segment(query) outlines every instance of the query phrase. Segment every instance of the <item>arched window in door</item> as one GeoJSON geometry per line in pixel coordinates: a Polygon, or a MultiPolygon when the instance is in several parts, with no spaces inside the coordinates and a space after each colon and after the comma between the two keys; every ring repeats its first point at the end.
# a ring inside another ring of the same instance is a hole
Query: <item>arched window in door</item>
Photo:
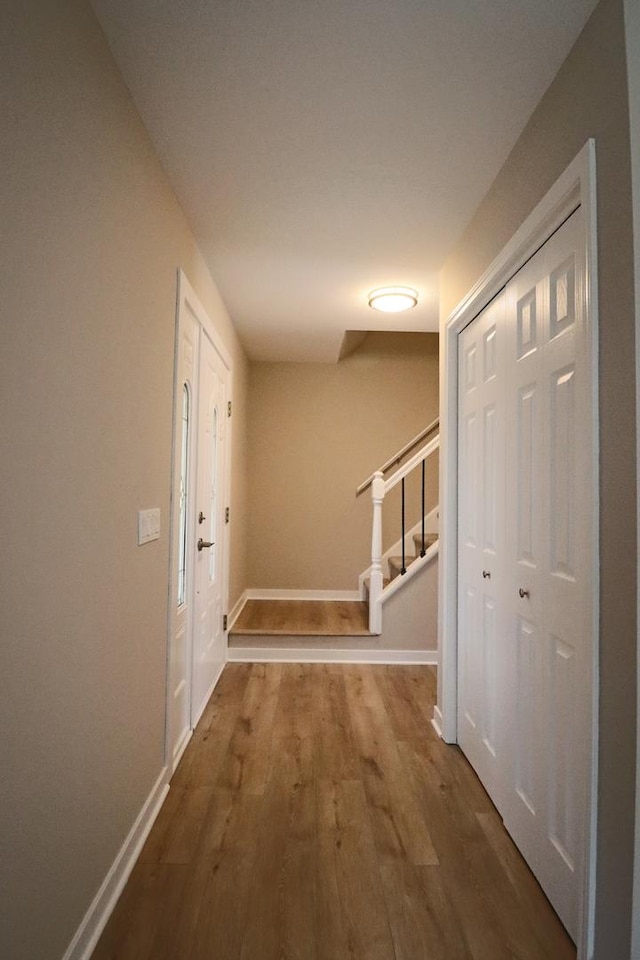
{"type": "Polygon", "coordinates": [[[182,394],[181,445],[179,504],[178,570],[177,599],[178,608],[186,603],[186,567],[187,545],[187,514],[189,449],[190,407],[190,397],[188,385],[184,382],[182,394]]]}
{"type": "Polygon", "coordinates": [[[210,540],[212,544],[209,555],[209,578],[212,583],[216,579],[217,539],[217,532],[216,528],[218,507],[217,500],[218,472],[218,449],[219,443],[218,439],[219,419],[217,405],[213,410],[212,417],[211,464],[211,480],[209,510],[210,522],[210,540]]]}

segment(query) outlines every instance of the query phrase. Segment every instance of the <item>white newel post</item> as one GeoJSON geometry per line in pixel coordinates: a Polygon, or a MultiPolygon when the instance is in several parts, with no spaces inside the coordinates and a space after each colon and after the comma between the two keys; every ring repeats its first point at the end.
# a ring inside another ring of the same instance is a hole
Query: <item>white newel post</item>
{"type": "Polygon", "coordinates": [[[371,568],[369,595],[369,628],[372,633],[379,635],[382,631],[382,609],[381,596],[383,588],[382,557],[382,506],[385,494],[385,484],[382,472],[377,472],[372,482],[372,506],[373,510],[372,527],[372,545],[371,568]]]}

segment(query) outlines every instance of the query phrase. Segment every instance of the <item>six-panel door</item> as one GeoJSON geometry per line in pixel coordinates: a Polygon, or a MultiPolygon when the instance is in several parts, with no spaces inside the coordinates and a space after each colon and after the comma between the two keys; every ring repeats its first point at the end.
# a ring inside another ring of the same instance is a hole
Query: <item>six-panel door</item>
{"type": "Polygon", "coordinates": [[[459,337],[459,435],[458,440],[460,485],[458,554],[459,558],[459,663],[458,736],[460,744],[497,804],[504,793],[504,772],[505,732],[501,723],[505,707],[501,671],[506,657],[504,619],[500,595],[505,576],[505,461],[504,457],[505,415],[504,383],[505,299],[501,294],[459,337]]]}
{"type": "Polygon", "coordinates": [[[579,921],[580,881],[585,844],[585,803],[588,768],[592,573],[590,547],[592,479],[590,473],[592,430],[587,371],[583,265],[577,253],[582,213],[578,210],[518,273],[497,300],[460,334],[459,342],[459,516],[459,741],[500,810],[504,821],[570,933],[576,937],[579,921]],[[501,364],[492,381],[486,380],[487,330],[495,326],[501,364]],[[504,537],[497,542],[490,588],[479,580],[488,561],[486,529],[493,527],[504,537]],[[485,426],[489,416],[504,427],[498,436],[485,426]],[[502,520],[496,523],[490,514],[495,504],[502,520]],[[494,478],[497,470],[504,478],[503,486],[494,478]]]}

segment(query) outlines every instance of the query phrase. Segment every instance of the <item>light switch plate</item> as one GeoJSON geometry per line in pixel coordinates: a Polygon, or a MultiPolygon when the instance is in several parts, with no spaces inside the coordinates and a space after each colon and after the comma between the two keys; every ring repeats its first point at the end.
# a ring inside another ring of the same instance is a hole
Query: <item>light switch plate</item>
{"type": "Polygon", "coordinates": [[[160,535],[160,508],[155,508],[151,509],[138,511],[138,545],[140,545],[159,539],[160,535]]]}

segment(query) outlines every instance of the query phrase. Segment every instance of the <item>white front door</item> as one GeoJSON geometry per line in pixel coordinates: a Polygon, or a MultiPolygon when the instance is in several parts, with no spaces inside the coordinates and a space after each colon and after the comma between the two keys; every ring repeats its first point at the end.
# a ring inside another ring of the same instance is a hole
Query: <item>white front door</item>
{"type": "Polygon", "coordinates": [[[223,626],[225,576],[226,446],[227,396],[227,371],[221,357],[203,330],[200,342],[196,502],[196,519],[193,615],[193,675],[192,722],[194,726],[202,711],[225,661],[225,642],[223,626]]]}
{"type": "Polygon", "coordinates": [[[573,938],[578,934],[582,861],[587,845],[586,801],[590,743],[592,575],[591,544],[593,483],[590,473],[593,437],[589,391],[584,302],[584,266],[577,254],[582,214],[579,209],[511,280],[502,294],[459,336],[459,741],[499,810],[507,827],[573,938]]]}
{"type": "Polygon", "coordinates": [[[167,762],[171,770],[175,768],[191,734],[192,638],[193,606],[192,601],[192,558],[195,547],[194,512],[195,473],[197,446],[197,364],[200,328],[192,313],[181,311],[179,316],[176,370],[174,442],[172,529],[168,675],[167,694],[167,762]]]}
{"type": "Polygon", "coordinates": [[[167,764],[171,770],[175,769],[226,660],[226,634],[222,624],[228,598],[228,526],[226,512],[229,501],[230,434],[228,412],[231,390],[231,360],[184,275],[180,274],[179,282],[175,401],[168,676],[167,691],[167,764]]]}

